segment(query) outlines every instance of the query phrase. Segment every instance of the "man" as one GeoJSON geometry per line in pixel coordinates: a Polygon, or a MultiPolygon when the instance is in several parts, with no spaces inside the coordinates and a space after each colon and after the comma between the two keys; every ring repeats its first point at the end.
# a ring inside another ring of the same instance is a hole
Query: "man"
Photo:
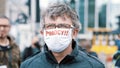
{"type": "Polygon", "coordinates": [[[12,40],[14,39],[7,34],[9,33],[11,26],[8,18],[4,16],[1,16],[0,19],[0,68],[19,68],[20,66],[20,52],[18,47],[14,41],[12,40]]]}
{"type": "Polygon", "coordinates": [[[91,51],[92,45],[90,40],[84,39],[82,39],[79,41],[80,47],[81,45],[80,50],[81,48],[81,47],[86,50],[87,53],[93,56],[98,57],[96,52],[91,51]]]}
{"type": "Polygon", "coordinates": [[[79,20],[77,15],[68,5],[64,4],[57,3],[53,5],[50,5],[47,9],[42,16],[41,21],[42,19],[41,26],[41,34],[43,35],[45,43],[46,43],[45,47],[45,51],[42,53],[40,53],[33,57],[29,59],[22,63],[21,68],[104,68],[104,66],[101,62],[89,55],[79,50],[78,49],[78,45],[77,47],[76,43],[74,39],[75,39],[78,33],[80,26],[79,20]]]}
{"type": "Polygon", "coordinates": [[[113,55],[113,60],[116,67],[116,68],[119,67],[120,67],[120,34],[117,34],[118,38],[115,40],[115,44],[118,48],[117,52],[113,55]]]}

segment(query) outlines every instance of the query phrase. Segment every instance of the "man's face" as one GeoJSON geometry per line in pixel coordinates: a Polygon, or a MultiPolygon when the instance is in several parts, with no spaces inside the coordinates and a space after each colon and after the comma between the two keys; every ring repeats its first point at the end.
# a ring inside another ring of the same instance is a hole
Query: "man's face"
{"type": "MultiPolygon", "coordinates": [[[[60,17],[59,17],[54,20],[51,19],[47,17],[45,19],[45,27],[44,29],[48,28],[46,29],[56,29],[54,28],[50,28],[52,27],[49,28],[49,24],[51,26],[58,25],[57,26],[57,28],[62,28],[66,29],[71,28],[71,25],[73,25],[71,19],[66,17],[64,18],[66,19],[64,19],[60,17]]],[[[72,37],[73,39],[77,36],[78,32],[78,29],[73,29],[72,33],[72,37]]],[[[43,32],[42,33],[43,35],[43,32]]]]}
{"type": "Polygon", "coordinates": [[[5,38],[8,34],[10,30],[10,24],[8,20],[9,19],[1,18],[0,19],[0,38],[5,38]]]}

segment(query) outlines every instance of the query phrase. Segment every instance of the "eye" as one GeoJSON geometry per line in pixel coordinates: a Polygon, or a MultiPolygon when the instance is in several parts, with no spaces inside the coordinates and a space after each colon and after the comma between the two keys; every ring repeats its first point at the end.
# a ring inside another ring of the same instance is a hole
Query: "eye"
{"type": "Polygon", "coordinates": [[[11,26],[7,25],[0,25],[0,27],[2,27],[7,28],[11,26]]]}
{"type": "Polygon", "coordinates": [[[56,25],[54,24],[46,24],[45,27],[45,29],[51,29],[56,27],[56,25]]]}

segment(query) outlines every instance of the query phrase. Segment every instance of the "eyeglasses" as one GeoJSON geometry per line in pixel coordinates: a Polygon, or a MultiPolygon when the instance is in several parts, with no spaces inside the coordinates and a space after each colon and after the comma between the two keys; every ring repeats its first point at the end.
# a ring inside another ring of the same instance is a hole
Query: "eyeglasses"
{"type": "Polygon", "coordinates": [[[1,27],[5,28],[9,28],[11,26],[9,25],[0,25],[0,29],[1,27]]]}
{"type": "Polygon", "coordinates": [[[50,29],[61,28],[65,28],[69,29],[70,28],[74,28],[74,26],[73,25],[65,24],[57,24],[59,25],[53,24],[45,24],[44,27],[46,29],[50,29]]]}

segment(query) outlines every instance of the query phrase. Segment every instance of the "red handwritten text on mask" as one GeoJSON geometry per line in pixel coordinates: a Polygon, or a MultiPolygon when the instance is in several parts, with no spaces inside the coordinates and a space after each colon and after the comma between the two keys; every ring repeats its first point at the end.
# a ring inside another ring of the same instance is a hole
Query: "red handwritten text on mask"
{"type": "Polygon", "coordinates": [[[59,35],[63,35],[67,36],[69,31],[67,30],[54,30],[50,31],[46,31],[46,36],[59,35]]]}

